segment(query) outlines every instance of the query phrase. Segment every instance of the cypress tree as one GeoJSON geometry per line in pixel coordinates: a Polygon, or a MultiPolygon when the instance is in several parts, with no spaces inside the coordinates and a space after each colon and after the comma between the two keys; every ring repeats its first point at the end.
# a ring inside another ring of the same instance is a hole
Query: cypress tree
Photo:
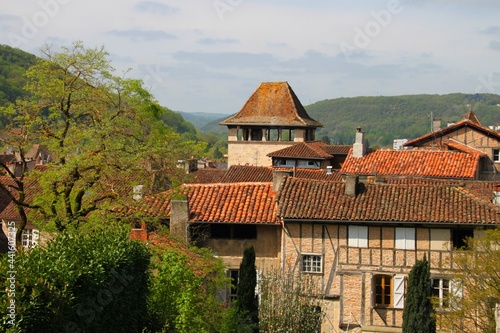
{"type": "Polygon", "coordinates": [[[403,333],[436,333],[436,322],[435,313],[431,302],[432,288],[430,276],[430,265],[426,258],[425,254],[423,260],[417,260],[409,275],[408,284],[403,315],[403,333]]]}
{"type": "MultiPolygon", "coordinates": [[[[255,293],[257,281],[255,262],[255,251],[252,245],[251,247],[245,249],[242,261],[240,265],[239,279],[237,287],[237,305],[240,313],[248,316],[251,323],[257,326],[258,322],[258,301],[255,293]]],[[[258,332],[258,330],[254,330],[254,332],[258,332]]]]}

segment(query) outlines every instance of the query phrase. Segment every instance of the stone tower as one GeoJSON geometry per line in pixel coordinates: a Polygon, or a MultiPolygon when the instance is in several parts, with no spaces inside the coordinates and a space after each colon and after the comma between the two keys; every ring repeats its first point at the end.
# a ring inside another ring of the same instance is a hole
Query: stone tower
{"type": "Polygon", "coordinates": [[[237,165],[272,166],[272,160],[267,154],[293,145],[299,142],[315,141],[315,129],[323,125],[310,117],[287,82],[263,82],[256,90],[237,114],[219,123],[228,127],[228,166],[237,165]]]}

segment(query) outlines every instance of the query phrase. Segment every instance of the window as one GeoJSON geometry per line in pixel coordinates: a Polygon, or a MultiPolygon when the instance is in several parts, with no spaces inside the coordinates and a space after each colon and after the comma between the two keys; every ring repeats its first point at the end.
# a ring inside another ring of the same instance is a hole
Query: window
{"type": "Polygon", "coordinates": [[[361,247],[366,248],[368,245],[368,227],[366,226],[349,226],[348,229],[348,246],[351,247],[361,247]]]}
{"type": "Polygon", "coordinates": [[[492,158],[494,162],[500,162],[500,149],[493,149],[493,153],[492,158]]]}
{"type": "Polygon", "coordinates": [[[303,254],[302,257],[302,272],[315,273],[322,273],[322,256],[320,255],[308,254],[303,254]]]}
{"type": "Polygon", "coordinates": [[[405,276],[376,275],[374,275],[374,307],[391,307],[400,309],[404,308],[404,300],[405,276]]]}
{"type": "Polygon", "coordinates": [[[39,237],[39,230],[35,229],[26,229],[22,231],[22,246],[25,248],[31,248],[35,247],[38,243],[39,237]]]}
{"type": "Polygon", "coordinates": [[[456,281],[445,278],[433,278],[431,282],[432,284],[432,296],[434,297],[435,305],[438,308],[444,310],[448,310],[453,307],[457,307],[460,301],[462,294],[460,283],[456,281]]]}
{"type": "Polygon", "coordinates": [[[249,225],[241,224],[224,224],[210,224],[210,237],[214,239],[257,239],[257,229],[256,225],[248,224],[249,225]]]}
{"type": "Polygon", "coordinates": [[[395,248],[398,249],[414,250],[415,248],[415,228],[396,228],[395,231],[395,248]]]}
{"type": "Polygon", "coordinates": [[[229,276],[231,280],[231,283],[229,295],[231,301],[235,300],[237,296],[237,287],[239,279],[239,270],[229,270],[229,276]]]}
{"type": "Polygon", "coordinates": [[[455,249],[467,248],[467,239],[473,237],[474,233],[473,229],[455,229],[453,230],[452,231],[452,244],[455,249]]]}

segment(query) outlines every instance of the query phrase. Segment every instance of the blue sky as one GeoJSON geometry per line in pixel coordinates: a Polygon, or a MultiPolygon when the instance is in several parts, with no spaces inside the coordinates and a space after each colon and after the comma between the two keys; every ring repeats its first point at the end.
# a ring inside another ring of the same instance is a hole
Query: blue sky
{"type": "Polygon", "coordinates": [[[500,93],[500,0],[388,0],[384,1],[310,0],[183,0],[131,0],[113,1],[99,0],[2,0],[0,7],[0,42],[36,54],[44,44],[67,45],[76,40],[82,40],[88,48],[104,45],[118,74],[130,69],[127,76],[142,79],[162,105],[177,111],[223,113],[236,113],[262,81],[288,81],[304,105],[331,98],[343,97],[417,94],[476,93],[500,93]]]}

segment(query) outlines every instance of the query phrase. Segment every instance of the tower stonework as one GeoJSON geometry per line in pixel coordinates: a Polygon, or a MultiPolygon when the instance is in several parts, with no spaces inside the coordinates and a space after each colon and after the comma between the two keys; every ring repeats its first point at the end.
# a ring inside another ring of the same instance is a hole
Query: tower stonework
{"type": "Polygon", "coordinates": [[[237,165],[272,166],[272,159],[267,154],[293,145],[299,142],[315,141],[315,129],[323,125],[309,116],[299,100],[287,82],[263,82],[255,91],[237,114],[219,123],[228,127],[228,166],[237,165]]]}

